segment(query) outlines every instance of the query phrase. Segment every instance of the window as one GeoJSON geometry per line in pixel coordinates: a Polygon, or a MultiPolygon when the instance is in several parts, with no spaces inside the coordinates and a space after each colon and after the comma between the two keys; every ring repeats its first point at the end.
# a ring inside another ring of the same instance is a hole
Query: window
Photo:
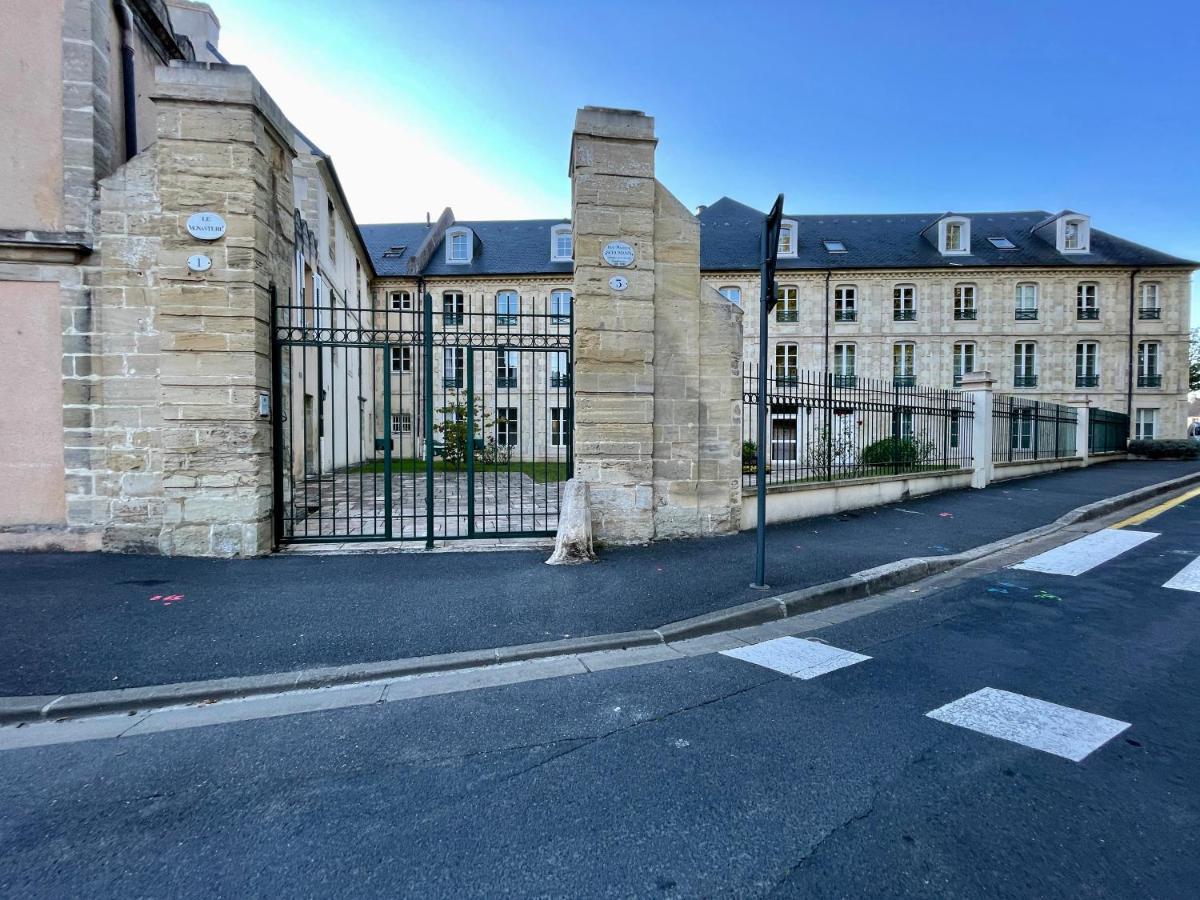
{"type": "Polygon", "coordinates": [[[833,352],[833,381],[835,387],[847,387],[854,386],[856,382],[856,346],[851,343],[839,343],[834,345],[833,352]]]}
{"type": "Polygon", "coordinates": [[[497,445],[505,447],[516,447],[518,442],[518,433],[519,415],[517,407],[502,407],[497,409],[495,430],[497,445]]]}
{"type": "Polygon", "coordinates": [[[989,237],[988,240],[996,249],[1006,250],[1015,249],[1015,245],[1010,239],[1000,236],[998,237],[989,237]]]}
{"type": "Polygon", "coordinates": [[[520,362],[520,355],[518,351],[508,350],[497,351],[496,362],[496,389],[509,389],[517,387],[520,362]]]}
{"type": "Polygon", "coordinates": [[[1097,387],[1099,382],[1098,365],[1098,342],[1079,342],[1076,347],[1076,387],[1097,387]]]}
{"type": "Polygon", "coordinates": [[[798,321],[798,308],[797,304],[798,290],[796,286],[778,286],[777,291],[777,298],[778,302],[775,311],[777,322],[786,323],[793,323],[798,321]]]}
{"type": "Polygon", "coordinates": [[[1157,431],[1156,424],[1158,410],[1154,408],[1144,408],[1136,410],[1135,431],[1135,440],[1152,440],[1156,438],[1157,431]]]}
{"type": "Polygon", "coordinates": [[[798,345],[794,343],[781,343],[776,346],[775,355],[775,379],[777,384],[798,384],[798,345]]]}
{"type": "Polygon", "coordinates": [[[571,260],[573,255],[573,239],[571,226],[567,224],[555,225],[551,230],[551,261],[560,262],[566,262],[571,260]]]}
{"type": "Polygon", "coordinates": [[[894,286],[893,295],[893,317],[895,321],[912,321],[916,320],[915,298],[916,290],[915,285],[907,284],[894,286]]]}
{"type": "Polygon", "coordinates": [[[496,324],[510,326],[517,324],[519,312],[519,296],[516,291],[507,290],[498,292],[496,296],[496,324]]]}
{"type": "Polygon", "coordinates": [[[954,343],[953,352],[953,382],[955,386],[960,385],[965,374],[976,371],[976,345],[972,342],[954,343]]]}
{"type": "Polygon", "coordinates": [[[1161,319],[1161,310],[1159,302],[1159,283],[1147,282],[1141,285],[1141,300],[1139,310],[1139,320],[1161,319]]]}
{"type": "Polygon", "coordinates": [[[947,223],[946,228],[946,233],[945,250],[948,252],[960,251],[962,248],[962,226],[958,223],[947,223]]]}
{"type": "Polygon", "coordinates": [[[791,220],[783,220],[781,224],[779,237],[777,257],[797,257],[797,239],[798,231],[796,222],[791,220]]]}
{"type": "Polygon", "coordinates": [[[549,353],[549,370],[550,386],[554,388],[564,388],[569,386],[570,378],[567,354],[563,352],[549,353]]]}
{"type": "Polygon", "coordinates": [[[450,264],[462,264],[471,262],[473,253],[473,235],[470,229],[463,227],[447,229],[445,241],[446,251],[446,262],[450,264]]]}
{"type": "Polygon", "coordinates": [[[907,342],[893,344],[893,381],[895,386],[900,387],[913,386],[915,382],[915,344],[907,342]]]}
{"type": "Polygon", "coordinates": [[[893,412],[893,434],[901,440],[910,441],[914,438],[914,412],[911,408],[903,407],[898,407],[893,412]]]}
{"type": "Polygon", "coordinates": [[[958,411],[952,411],[949,424],[949,448],[956,449],[960,447],[960,415],[958,411]]]}
{"type": "Polygon", "coordinates": [[[464,380],[463,374],[464,370],[465,349],[461,347],[444,348],[443,384],[445,388],[463,388],[464,380]]]}
{"type": "Polygon", "coordinates": [[[405,311],[413,309],[411,292],[406,291],[395,291],[390,293],[390,308],[394,311],[405,311]]]}
{"type": "Polygon", "coordinates": [[[944,255],[962,255],[969,254],[971,241],[970,230],[970,220],[962,216],[945,216],[938,223],[938,249],[944,255]]]}
{"type": "Polygon", "coordinates": [[[1160,368],[1161,346],[1159,342],[1140,342],[1137,348],[1137,369],[1138,373],[1137,382],[1138,387],[1145,387],[1160,388],[1163,381],[1160,368]]]}
{"type": "Polygon", "coordinates": [[[842,322],[852,322],[856,320],[857,310],[856,311],[857,293],[856,285],[838,285],[834,290],[834,313],[835,321],[842,322]]]}
{"type": "Polygon", "coordinates": [[[798,432],[796,419],[794,415],[776,415],[772,417],[771,442],[771,460],[778,462],[795,462],[797,458],[798,432]]]}
{"type": "Polygon", "coordinates": [[[1091,282],[1081,282],[1077,288],[1077,320],[1099,320],[1099,313],[1097,296],[1098,294],[1098,284],[1091,282]]]}
{"type": "Polygon", "coordinates": [[[332,200],[327,200],[327,229],[328,255],[331,262],[336,261],[336,219],[334,205],[332,200]]]}
{"type": "Polygon", "coordinates": [[[1038,383],[1036,342],[1017,342],[1014,346],[1014,387],[1036,387],[1038,383]]]}
{"type": "Polygon", "coordinates": [[[842,253],[846,252],[846,247],[843,241],[829,240],[825,240],[823,243],[827,251],[833,253],[842,253]]]}
{"type": "Polygon", "coordinates": [[[571,429],[570,410],[566,407],[552,407],[550,411],[551,415],[550,446],[557,447],[566,447],[571,429]]]}
{"type": "Polygon", "coordinates": [[[443,320],[445,325],[462,325],[465,306],[464,296],[462,292],[444,292],[443,297],[443,320]]]}
{"type": "Polygon", "coordinates": [[[571,290],[552,290],[550,301],[551,323],[557,325],[570,324],[573,296],[571,290]]]}
{"type": "Polygon", "coordinates": [[[399,433],[408,434],[412,432],[412,413],[403,412],[401,413],[393,413],[391,416],[391,427],[392,433],[399,433]]]}
{"type": "Polygon", "coordinates": [[[1012,450],[1032,450],[1034,446],[1034,412],[1032,408],[1026,407],[1013,407],[1010,414],[1010,442],[1012,450]]]}
{"type": "Polygon", "coordinates": [[[719,293],[729,301],[737,305],[741,305],[741,291],[740,287],[734,286],[727,286],[719,289],[719,293]]]}
{"type": "Polygon", "coordinates": [[[392,372],[412,372],[412,347],[408,346],[390,348],[390,368],[392,372]]]}
{"type": "Polygon", "coordinates": [[[1081,217],[1061,218],[1059,249],[1063,252],[1087,252],[1089,248],[1090,234],[1090,227],[1086,218],[1081,217]]]}
{"type": "Polygon", "coordinates": [[[1016,286],[1016,301],[1015,319],[1025,321],[1038,319],[1038,286],[1034,283],[1021,283],[1016,286]]]}
{"type": "Polygon", "coordinates": [[[976,287],[972,284],[959,284],[954,286],[954,320],[973,320],[977,319],[976,294],[976,287]]]}

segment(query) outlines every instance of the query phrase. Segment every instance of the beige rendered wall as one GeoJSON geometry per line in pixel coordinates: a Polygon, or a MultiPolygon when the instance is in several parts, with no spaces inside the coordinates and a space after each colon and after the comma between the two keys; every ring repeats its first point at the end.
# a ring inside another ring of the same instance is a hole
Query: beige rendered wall
{"type": "Polygon", "coordinates": [[[62,133],[63,117],[62,94],[62,0],[5,0],[3,7],[4,25],[0,32],[0,122],[5,123],[0,138],[0,228],[54,231],[62,228],[62,133]]]}
{"type": "Polygon", "coordinates": [[[4,396],[0,411],[0,525],[61,524],[65,521],[63,442],[62,437],[62,350],[60,334],[59,287],[55,282],[0,281],[0,314],[6,326],[0,334],[0,388],[4,396]]]}

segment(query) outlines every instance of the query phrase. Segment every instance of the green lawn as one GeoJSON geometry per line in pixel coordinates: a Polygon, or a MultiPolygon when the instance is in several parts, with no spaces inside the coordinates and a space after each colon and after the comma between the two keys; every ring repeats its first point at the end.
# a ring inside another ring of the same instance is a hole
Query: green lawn
{"type": "MultiPolygon", "coordinates": [[[[960,465],[926,463],[895,466],[890,464],[857,466],[852,468],[844,468],[834,467],[832,481],[871,478],[879,478],[887,476],[962,469],[960,465]]],[[[806,467],[790,467],[781,464],[773,471],[768,466],[767,479],[768,486],[788,484],[827,483],[831,480],[819,474],[804,476],[800,474],[806,467]]],[[[756,467],[752,464],[743,466],[743,476],[754,476],[756,467]]],[[[748,483],[753,484],[754,480],[750,478],[748,483]]]]}
{"type": "MultiPolygon", "coordinates": [[[[506,463],[486,463],[476,462],[474,468],[476,473],[498,473],[517,472],[525,474],[538,483],[565,481],[568,477],[566,461],[540,460],[532,461],[513,461],[506,463]]],[[[424,459],[397,458],[392,460],[392,473],[406,473],[421,474],[426,471],[426,464],[424,459]]],[[[465,464],[451,464],[436,458],[433,467],[435,472],[466,474],[465,464]]],[[[352,474],[363,473],[384,473],[384,464],[383,460],[376,460],[362,465],[352,470],[352,474]]]]}

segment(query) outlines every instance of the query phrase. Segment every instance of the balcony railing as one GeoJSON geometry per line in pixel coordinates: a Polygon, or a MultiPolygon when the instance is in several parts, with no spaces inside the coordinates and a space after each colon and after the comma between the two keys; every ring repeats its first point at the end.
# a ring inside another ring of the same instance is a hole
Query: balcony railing
{"type": "Polygon", "coordinates": [[[788,310],[780,309],[776,311],[776,321],[783,323],[794,323],[798,321],[798,314],[796,310],[788,310]]]}
{"type": "Polygon", "coordinates": [[[1142,320],[1157,320],[1161,319],[1161,309],[1157,307],[1143,307],[1139,309],[1138,318],[1142,320]]]}
{"type": "Polygon", "coordinates": [[[1099,312],[1098,308],[1077,308],[1077,320],[1099,320],[1099,312]]]}
{"type": "Polygon", "coordinates": [[[794,386],[799,384],[799,374],[776,374],[774,380],[774,385],[786,387],[789,386],[794,386]]]}
{"type": "Polygon", "coordinates": [[[1021,309],[1019,308],[1015,310],[1015,319],[1018,321],[1032,321],[1038,319],[1038,309],[1021,309]]]}
{"type": "Polygon", "coordinates": [[[1143,375],[1139,374],[1137,380],[1137,386],[1145,388],[1159,388],[1162,384],[1162,378],[1161,374],[1143,375]]]}
{"type": "Polygon", "coordinates": [[[443,387],[450,389],[457,389],[463,387],[463,380],[461,377],[451,376],[443,377],[443,387]]]}
{"type": "Polygon", "coordinates": [[[1014,387],[1019,388],[1029,388],[1036,387],[1038,383],[1038,376],[1036,375],[1014,375],[1014,387]]]}
{"type": "Polygon", "coordinates": [[[963,309],[956,309],[954,312],[954,318],[957,320],[977,320],[977,310],[973,308],[965,308],[963,309]]]}
{"type": "Polygon", "coordinates": [[[445,312],[443,314],[443,323],[447,326],[458,326],[462,324],[463,320],[463,313],[445,312]]]}
{"type": "Polygon", "coordinates": [[[502,388],[509,389],[517,387],[517,378],[514,374],[513,376],[502,377],[498,376],[496,379],[495,385],[498,389],[502,388]]]}
{"type": "Polygon", "coordinates": [[[895,321],[916,321],[916,313],[915,309],[895,309],[893,317],[895,321]]]}
{"type": "Polygon", "coordinates": [[[857,379],[855,375],[851,374],[835,374],[833,377],[833,387],[844,388],[855,387],[857,383],[857,379]]]}
{"type": "Polygon", "coordinates": [[[495,318],[496,324],[499,326],[514,326],[518,323],[518,318],[516,315],[504,313],[505,314],[497,314],[495,318]]]}
{"type": "Polygon", "coordinates": [[[836,310],[834,316],[836,322],[852,322],[856,321],[856,310],[852,309],[848,309],[846,310],[836,310]]]}
{"type": "Polygon", "coordinates": [[[914,387],[916,383],[915,375],[894,375],[893,380],[893,387],[914,387]]]}
{"type": "Polygon", "coordinates": [[[1098,374],[1076,374],[1076,387],[1096,387],[1099,383],[1099,378],[1098,374]]]}
{"type": "Polygon", "coordinates": [[[552,372],[550,375],[550,386],[554,388],[565,388],[570,386],[570,377],[567,373],[552,372]]]}

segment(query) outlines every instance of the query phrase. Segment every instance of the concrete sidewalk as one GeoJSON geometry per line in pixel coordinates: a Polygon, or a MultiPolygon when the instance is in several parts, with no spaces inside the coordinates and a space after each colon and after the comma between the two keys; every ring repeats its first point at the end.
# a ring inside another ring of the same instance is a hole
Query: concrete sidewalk
{"type": "MultiPolygon", "coordinates": [[[[399,554],[338,556],[283,555],[261,560],[225,561],[72,554],[0,555],[5,628],[0,629],[0,696],[45,695],[115,689],[372,662],[652,628],[762,598],[748,587],[753,567],[753,533],[736,536],[607,550],[599,565],[567,568],[543,566],[545,552],[399,554]]],[[[950,493],[889,506],[770,528],[768,539],[768,580],[776,594],[837,580],[859,571],[906,558],[952,554],[1042,526],[1079,506],[1200,471],[1195,462],[1129,461],[950,493]]]]}

